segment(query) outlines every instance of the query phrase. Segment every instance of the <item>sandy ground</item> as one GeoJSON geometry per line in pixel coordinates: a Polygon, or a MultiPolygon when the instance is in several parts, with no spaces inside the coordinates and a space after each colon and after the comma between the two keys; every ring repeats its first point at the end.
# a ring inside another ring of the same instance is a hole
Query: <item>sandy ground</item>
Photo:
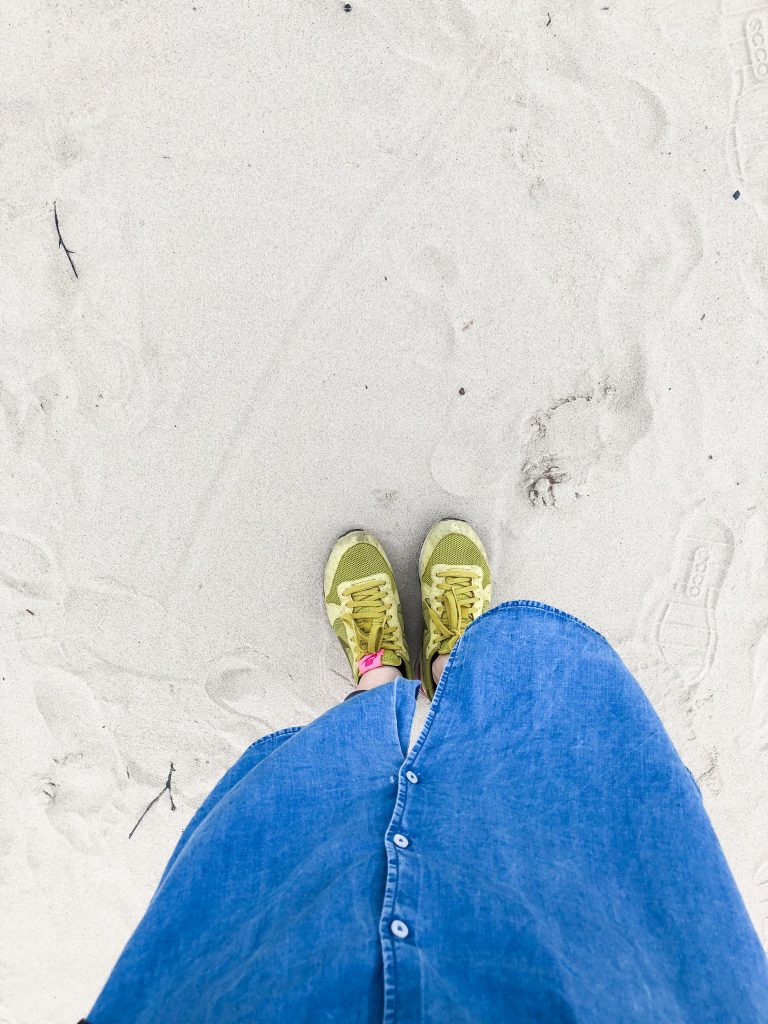
{"type": "Polygon", "coordinates": [[[379,0],[215,3],[211,0],[9,0],[0,35],[0,227],[3,241],[0,352],[0,907],[0,1021],[4,1024],[70,1024],[87,1010],[144,907],[176,838],[213,783],[251,740],[283,726],[309,721],[349,692],[343,657],[324,619],[319,578],[329,545],[342,530],[363,525],[379,534],[393,558],[417,639],[416,555],[426,528],[446,513],[470,519],[489,544],[499,600],[524,596],[561,606],[607,634],[641,682],[695,775],[759,934],[768,942],[768,534],[766,427],[768,264],[768,9],[710,2],[379,0]],[[130,840],[129,832],[170,775],[172,788],[154,804],[130,840]]]}

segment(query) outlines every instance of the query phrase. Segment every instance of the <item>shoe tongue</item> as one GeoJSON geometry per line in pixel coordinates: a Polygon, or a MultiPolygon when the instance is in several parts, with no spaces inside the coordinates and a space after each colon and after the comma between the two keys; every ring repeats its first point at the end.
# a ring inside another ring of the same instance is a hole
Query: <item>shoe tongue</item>
{"type": "Polygon", "coordinates": [[[402,665],[402,658],[394,652],[384,649],[381,661],[382,665],[384,665],[396,667],[402,665]]]}
{"type": "Polygon", "coordinates": [[[440,655],[450,654],[459,637],[450,637],[440,642],[437,652],[440,655]]]}
{"type": "MultiPolygon", "coordinates": [[[[366,632],[370,631],[373,627],[374,617],[379,616],[379,610],[375,608],[361,608],[360,613],[361,617],[360,626],[366,632]],[[365,616],[370,614],[371,618],[365,618],[365,616]]],[[[403,665],[402,659],[398,654],[390,650],[383,649],[381,664],[394,667],[403,665]]]]}

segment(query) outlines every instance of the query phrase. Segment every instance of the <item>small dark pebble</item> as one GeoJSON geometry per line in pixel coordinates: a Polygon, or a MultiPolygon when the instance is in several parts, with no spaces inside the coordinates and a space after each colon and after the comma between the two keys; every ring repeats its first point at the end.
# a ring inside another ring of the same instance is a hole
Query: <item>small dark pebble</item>
{"type": "Polygon", "coordinates": [[[738,200],[741,194],[739,190],[738,190],[733,193],[733,198],[734,200],[738,200]]]}
{"type": "Polygon", "coordinates": [[[714,459],[713,458],[713,457],[710,453],[708,456],[709,461],[710,460],[714,459]]]}
{"type": "Polygon", "coordinates": [[[350,12],[352,8],[351,4],[347,3],[345,4],[344,5],[344,11],[346,12],[350,12]]]}
{"type": "Polygon", "coordinates": [[[466,393],[465,389],[464,387],[460,387],[458,392],[460,396],[464,396],[466,393]]]}

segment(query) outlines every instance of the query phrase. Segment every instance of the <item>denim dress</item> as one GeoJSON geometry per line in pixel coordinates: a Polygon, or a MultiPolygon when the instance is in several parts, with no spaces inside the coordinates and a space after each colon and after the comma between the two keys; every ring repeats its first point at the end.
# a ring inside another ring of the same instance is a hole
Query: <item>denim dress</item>
{"type": "Polygon", "coordinates": [[[143,919],[129,941],[88,1018],[91,1024],[497,1024],[767,1024],[768,965],[701,802],[701,795],[636,681],[604,638],[579,620],[543,604],[517,601],[494,608],[470,626],[451,654],[420,736],[407,751],[418,683],[400,678],[339,704],[307,726],[281,730],[255,742],[216,786],[181,837],[143,919]]]}

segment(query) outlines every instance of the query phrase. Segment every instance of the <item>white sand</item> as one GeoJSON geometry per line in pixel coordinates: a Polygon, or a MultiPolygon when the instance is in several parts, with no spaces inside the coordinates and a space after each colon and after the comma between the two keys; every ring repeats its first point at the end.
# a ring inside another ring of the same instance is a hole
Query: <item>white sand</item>
{"type": "Polygon", "coordinates": [[[760,39],[768,11],[679,0],[550,2],[353,0],[350,13],[337,1],[215,3],[211,0],[11,0],[3,7],[1,156],[0,539],[0,908],[0,1023],[70,1024],[87,1010],[152,891],[170,849],[209,788],[249,742],[270,730],[311,720],[348,692],[343,657],[325,622],[319,579],[330,542],[347,527],[372,528],[390,549],[417,636],[416,556],[425,529],[446,513],[469,518],[489,543],[499,600],[522,596],[560,605],[605,633],[638,676],[695,776],[762,940],[768,941],[768,541],[766,414],[768,307],[768,91],[760,39]],[[174,814],[165,793],[128,840],[140,812],[162,788],[173,762],[174,814]],[[56,243],[53,200],[79,279],[56,243]]]}

